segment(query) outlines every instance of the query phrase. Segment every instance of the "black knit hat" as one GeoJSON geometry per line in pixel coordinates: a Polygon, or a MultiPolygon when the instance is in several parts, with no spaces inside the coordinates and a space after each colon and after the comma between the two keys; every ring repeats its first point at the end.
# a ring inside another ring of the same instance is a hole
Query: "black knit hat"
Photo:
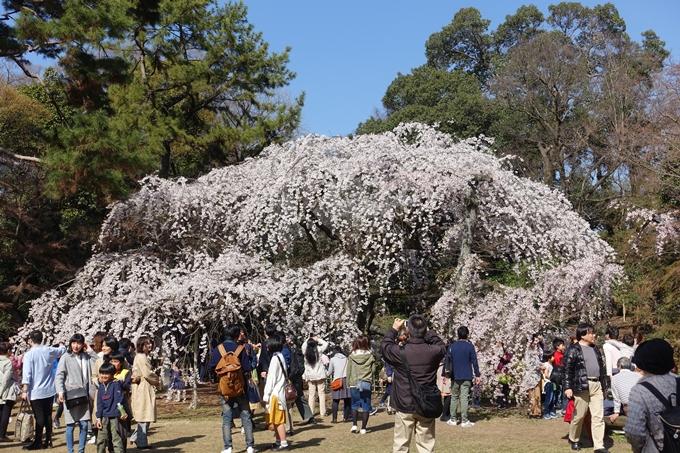
{"type": "Polygon", "coordinates": [[[637,348],[633,360],[636,366],[642,370],[657,375],[667,374],[675,366],[674,357],[674,351],[672,346],[667,341],[657,338],[642,342],[637,348]]]}

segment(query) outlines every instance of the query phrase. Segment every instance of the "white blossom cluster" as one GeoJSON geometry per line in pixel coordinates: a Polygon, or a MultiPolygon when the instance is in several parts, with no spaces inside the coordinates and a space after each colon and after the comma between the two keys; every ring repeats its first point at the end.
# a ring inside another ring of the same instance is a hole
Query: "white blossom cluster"
{"type": "Polygon", "coordinates": [[[544,185],[514,176],[508,161],[494,157],[480,139],[457,142],[427,126],[409,123],[382,135],[343,137],[306,136],[283,145],[272,145],[259,157],[237,166],[217,169],[193,182],[146,177],[141,190],[128,200],[113,205],[92,258],[63,295],[53,290],[34,302],[24,332],[37,327],[51,337],[64,338],[77,331],[89,336],[101,329],[132,338],[144,333],[159,334],[170,356],[185,351],[183,336],[216,320],[250,320],[258,325],[272,321],[287,331],[325,335],[343,332],[346,339],[357,333],[357,319],[365,309],[383,310],[394,292],[416,293],[435,286],[445,290],[428,315],[447,334],[461,322],[470,326],[474,336],[490,344],[499,339],[522,351],[527,333],[560,319],[591,318],[600,315],[608,300],[612,282],[620,272],[609,246],[590,230],[564,197],[544,185]],[[484,272],[495,259],[529,266],[530,284],[519,289],[488,283],[484,272]],[[478,212],[470,258],[458,263],[473,184],[478,212]],[[440,278],[445,269],[456,269],[456,277],[440,278]]]}

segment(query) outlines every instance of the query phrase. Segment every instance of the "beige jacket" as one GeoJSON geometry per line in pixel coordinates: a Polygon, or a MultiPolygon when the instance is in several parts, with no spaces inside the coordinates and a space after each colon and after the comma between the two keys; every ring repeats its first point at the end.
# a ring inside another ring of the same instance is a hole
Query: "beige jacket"
{"type": "Polygon", "coordinates": [[[137,422],[156,422],[156,410],[155,391],[154,387],[160,387],[161,382],[159,376],[153,372],[151,364],[148,358],[145,354],[138,352],[134,360],[132,371],[133,376],[141,376],[140,383],[132,383],[131,406],[133,417],[137,422]]]}

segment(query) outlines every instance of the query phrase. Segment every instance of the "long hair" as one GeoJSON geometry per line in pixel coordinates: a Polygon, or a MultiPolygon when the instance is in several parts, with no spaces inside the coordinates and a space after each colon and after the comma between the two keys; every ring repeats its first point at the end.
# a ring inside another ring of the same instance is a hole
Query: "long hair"
{"type": "Polygon", "coordinates": [[[352,352],[359,350],[364,350],[369,351],[370,349],[370,343],[368,337],[365,335],[361,334],[357,336],[357,338],[353,341],[352,348],[352,352]]]}
{"type": "Polygon", "coordinates": [[[307,347],[305,353],[305,359],[310,366],[313,367],[315,366],[319,359],[319,354],[317,342],[313,339],[309,339],[307,343],[307,347]]]}

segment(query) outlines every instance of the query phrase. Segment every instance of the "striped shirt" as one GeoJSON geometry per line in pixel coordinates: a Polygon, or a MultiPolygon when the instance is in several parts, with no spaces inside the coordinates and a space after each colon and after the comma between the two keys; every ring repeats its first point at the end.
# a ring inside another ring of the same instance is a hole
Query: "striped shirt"
{"type": "Polygon", "coordinates": [[[614,375],[611,381],[612,393],[614,400],[614,413],[620,413],[621,406],[628,404],[629,395],[631,390],[641,377],[641,373],[634,372],[623,368],[618,374],[614,375]]]}

